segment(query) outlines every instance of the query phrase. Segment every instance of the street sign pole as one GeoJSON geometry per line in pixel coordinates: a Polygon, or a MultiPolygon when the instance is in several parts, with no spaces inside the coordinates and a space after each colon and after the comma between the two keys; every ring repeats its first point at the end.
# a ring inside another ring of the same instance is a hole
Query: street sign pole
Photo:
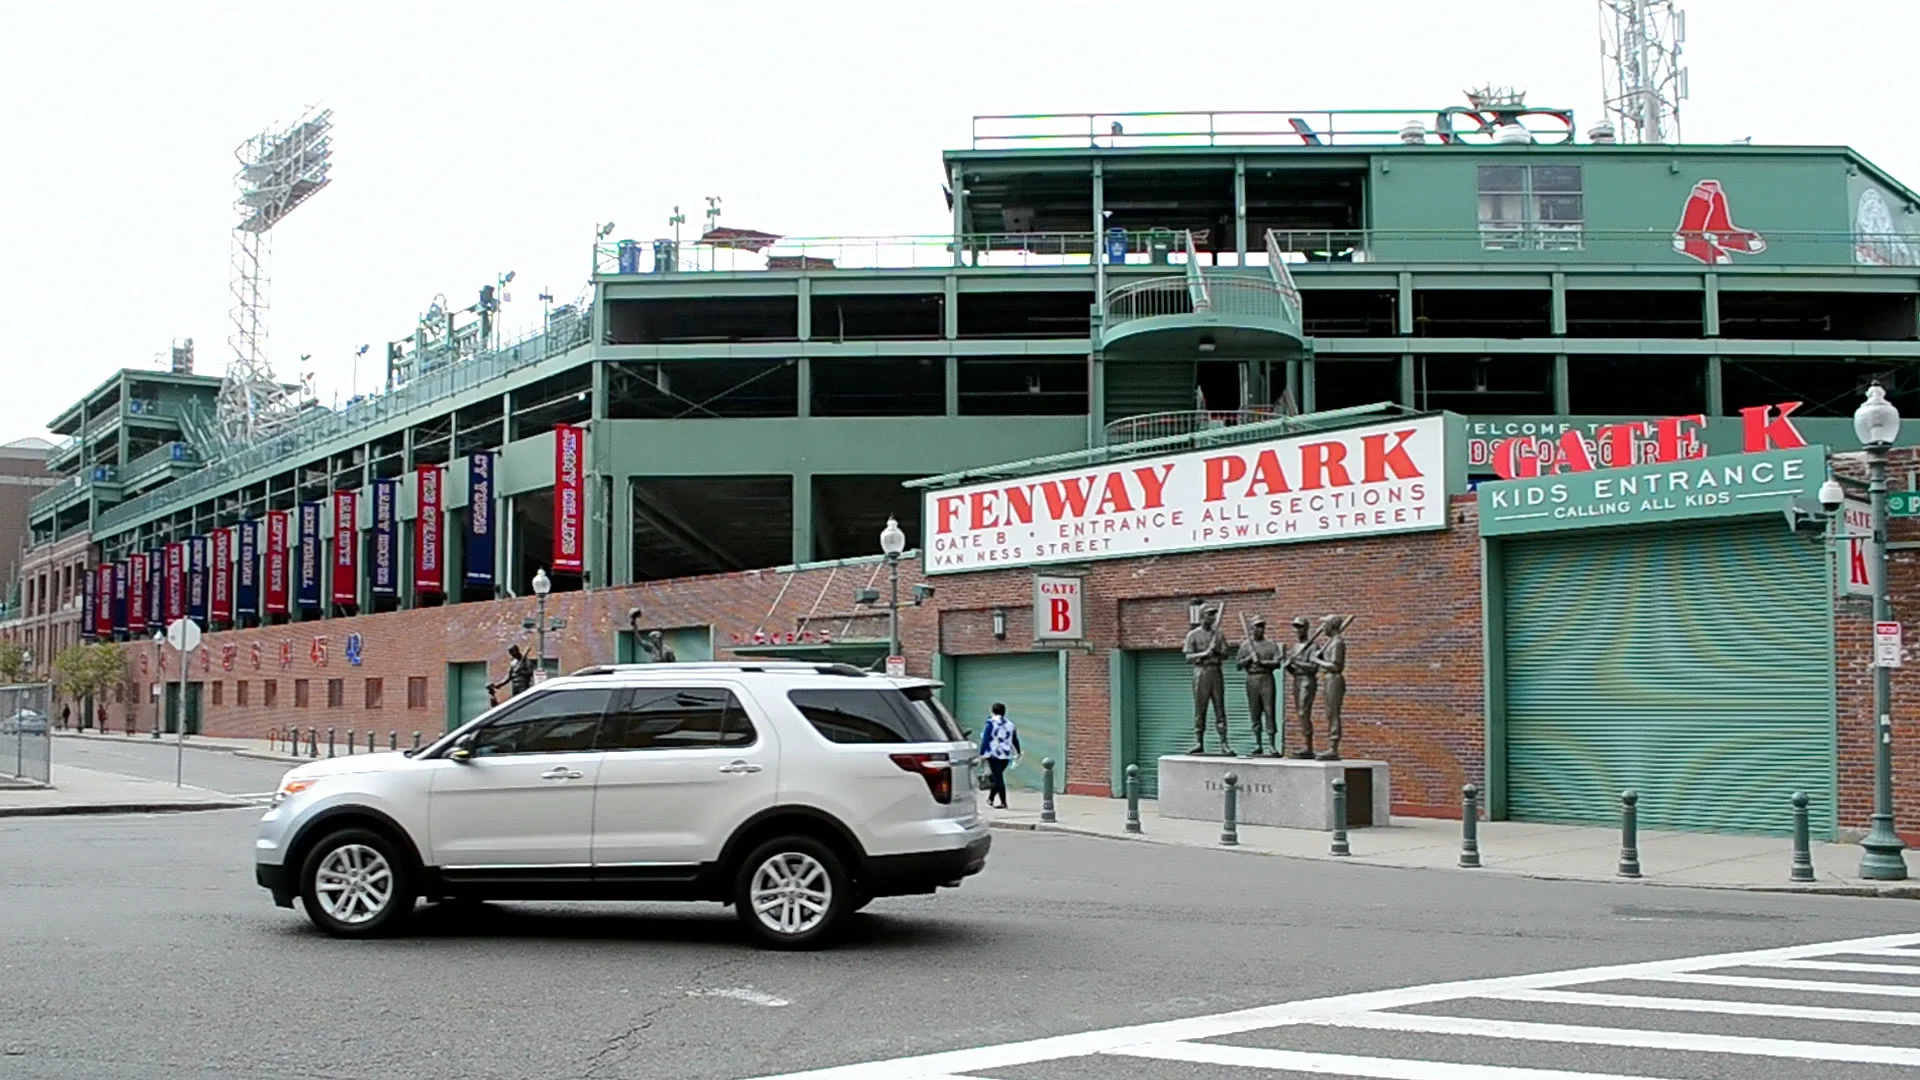
{"type": "Polygon", "coordinates": [[[182,617],[170,624],[167,629],[167,640],[178,652],[180,659],[180,670],[176,735],[176,787],[183,786],[184,739],[186,722],[189,668],[191,653],[200,645],[201,631],[198,625],[190,619],[182,617]]]}

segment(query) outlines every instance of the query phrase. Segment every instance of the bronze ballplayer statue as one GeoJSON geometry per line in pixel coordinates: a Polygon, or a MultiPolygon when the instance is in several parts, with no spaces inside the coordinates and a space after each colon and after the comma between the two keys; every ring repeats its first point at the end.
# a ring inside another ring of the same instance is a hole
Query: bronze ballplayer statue
{"type": "Polygon", "coordinates": [[[1225,636],[1216,625],[1219,613],[1217,607],[1208,607],[1202,610],[1199,624],[1190,631],[1185,640],[1184,651],[1185,659],[1193,668],[1194,717],[1196,744],[1189,754],[1205,754],[1205,719],[1209,705],[1213,708],[1222,755],[1235,756],[1228,739],[1222,666],[1228,655],[1228,644],[1225,636]]]}
{"type": "Polygon", "coordinates": [[[1302,749],[1291,756],[1298,759],[1310,759],[1314,758],[1313,741],[1312,709],[1317,692],[1319,672],[1313,640],[1310,636],[1310,621],[1303,616],[1292,620],[1296,641],[1287,648],[1283,666],[1289,677],[1292,692],[1293,706],[1302,739],[1302,749]]]}
{"type": "Polygon", "coordinates": [[[1245,690],[1255,742],[1253,756],[1280,756],[1280,744],[1276,715],[1278,700],[1274,673],[1285,661],[1280,645],[1265,638],[1265,618],[1255,618],[1250,625],[1248,638],[1240,645],[1235,664],[1245,673],[1245,690]]]}
{"type": "Polygon", "coordinates": [[[1339,760],[1342,731],[1342,713],[1345,685],[1346,644],[1343,633],[1352,620],[1352,616],[1327,615],[1322,621],[1321,632],[1328,635],[1328,640],[1319,649],[1314,658],[1315,665],[1324,675],[1326,683],[1326,711],[1329,730],[1329,749],[1317,756],[1321,760],[1339,760]]]}

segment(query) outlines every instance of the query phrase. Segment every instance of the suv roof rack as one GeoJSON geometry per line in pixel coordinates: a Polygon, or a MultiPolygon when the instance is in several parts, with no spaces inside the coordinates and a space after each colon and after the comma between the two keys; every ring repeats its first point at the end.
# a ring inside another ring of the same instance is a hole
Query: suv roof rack
{"type": "Polygon", "coordinates": [[[747,672],[780,671],[794,673],[811,672],[823,675],[864,678],[872,673],[846,663],[825,663],[794,661],[763,661],[739,660],[735,661],[700,661],[668,664],[652,663],[638,663],[594,665],[574,671],[571,676],[589,676],[653,670],[670,667],[674,670],[747,672]]]}

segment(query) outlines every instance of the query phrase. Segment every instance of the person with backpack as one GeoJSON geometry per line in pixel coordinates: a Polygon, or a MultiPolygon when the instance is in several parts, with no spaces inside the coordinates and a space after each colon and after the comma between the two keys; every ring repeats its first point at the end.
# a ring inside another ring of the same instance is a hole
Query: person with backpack
{"type": "Polygon", "coordinates": [[[999,808],[1008,808],[1005,772],[1019,757],[1021,750],[1017,727],[1006,715],[1006,705],[995,702],[984,728],[979,752],[986,761],[989,769],[988,806],[992,807],[997,796],[999,808]]]}

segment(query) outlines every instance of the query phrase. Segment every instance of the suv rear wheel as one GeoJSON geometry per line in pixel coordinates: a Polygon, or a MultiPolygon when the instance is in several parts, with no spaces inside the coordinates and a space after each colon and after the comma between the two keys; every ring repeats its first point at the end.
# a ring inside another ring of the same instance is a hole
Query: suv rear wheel
{"type": "Polygon", "coordinates": [[[734,896],[736,913],[761,946],[779,949],[816,949],[828,944],[856,899],[841,859],[828,845],[805,835],[788,835],[771,840],[755,848],[741,865],[734,896]]]}
{"type": "Polygon", "coordinates": [[[385,835],[363,828],[349,828],[324,836],[310,851],[302,868],[299,885],[306,912],[312,923],[331,936],[343,938],[365,938],[379,936],[397,928],[413,907],[415,896],[410,865],[401,857],[395,845],[385,835]]]}

